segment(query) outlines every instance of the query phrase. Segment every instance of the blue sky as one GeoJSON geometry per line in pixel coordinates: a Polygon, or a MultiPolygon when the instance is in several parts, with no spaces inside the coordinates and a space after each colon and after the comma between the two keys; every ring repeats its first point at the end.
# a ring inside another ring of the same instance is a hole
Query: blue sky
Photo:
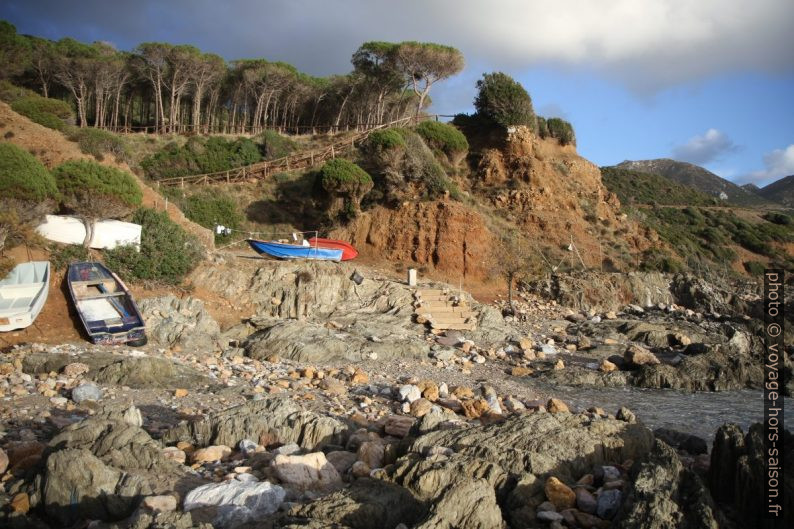
{"type": "Polygon", "coordinates": [[[442,42],[462,49],[468,65],[461,74],[432,88],[435,112],[447,114],[471,110],[475,82],[483,72],[501,70],[517,78],[529,91],[539,114],[561,116],[575,124],[580,154],[602,166],[626,160],[668,157],[696,163],[738,183],[753,182],[762,185],[794,172],[794,31],[794,1],[781,0],[403,0],[399,2],[384,0],[138,0],[134,2],[95,0],[4,0],[0,7],[0,17],[14,22],[20,32],[56,39],[69,35],[83,41],[106,40],[125,50],[150,40],[192,44],[230,59],[256,57],[287,61],[314,75],[348,72],[350,56],[359,44],[368,40],[417,40],[442,42]]]}

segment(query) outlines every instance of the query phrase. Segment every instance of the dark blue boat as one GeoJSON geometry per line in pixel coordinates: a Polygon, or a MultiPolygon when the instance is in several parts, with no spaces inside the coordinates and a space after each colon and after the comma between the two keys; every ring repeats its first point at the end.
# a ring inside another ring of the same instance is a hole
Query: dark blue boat
{"type": "Polygon", "coordinates": [[[341,249],[325,248],[314,246],[306,246],[280,243],[272,241],[264,241],[252,239],[247,239],[248,244],[258,253],[267,255],[279,259],[303,259],[318,260],[341,261],[343,252],[341,249]]]}
{"type": "Polygon", "coordinates": [[[75,308],[91,341],[97,344],[127,344],[133,346],[145,345],[147,341],[144,321],[130,292],[121,280],[113,273],[100,263],[94,262],[78,262],[69,265],[67,276],[68,289],[75,308]]]}

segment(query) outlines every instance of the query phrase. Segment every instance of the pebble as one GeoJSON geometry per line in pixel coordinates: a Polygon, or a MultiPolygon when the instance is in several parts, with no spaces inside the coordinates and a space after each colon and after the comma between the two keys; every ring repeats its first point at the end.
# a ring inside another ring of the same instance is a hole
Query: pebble
{"type": "Polygon", "coordinates": [[[27,493],[21,492],[14,495],[10,502],[10,506],[11,510],[15,513],[25,514],[29,511],[30,507],[30,499],[27,493]]]}
{"type": "Polygon", "coordinates": [[[546,510],[544,511],[540,511],[536,513],[536,518],[541,521],[550,522],[558,521],[559,522],[564,519],[563,515],[555,511],[546,510]]]}
{"type": "Polygon", "coordinates": [[[546,407],[547,411],[551,413],[555,413],[570,412],[569,408],[565,402],[559,399],[552,398],[547,402],[546,407]]]}
{"type": "Polygon", "coordinates": [[[620,507],[622,499],[622,494],[620,490],[604,490],[598,497],[597,509],[596,514],[601,518],[607,520],[613,519],[620,507]]]}
{"type": "Polygon", "coordinates": [[[411,384],[407,384],[400,387],[398,391],[401,401],[411,403],[421,398],[421,392],[418,386],[411,384]]]}
{"type": "Polygon", "coordinates": [[[192,461],[195,463],[203,463],[220,461],[231,454],[233,450],[229,447],[224,445],[214,445],[203,448],[194,451],[192,455],[192,461]]]}
{"type": "Polygon", "coordinates": [[[558,511],[571,508],[575,505],[576,499],[576,495],[573,490],[562,482],[557,478],[553,476],[547,479],[544,489],[547,499],[553,504],[558,511]]]}
{"type": "Polygon", "coordinates": [[[101,389],[93,383],[86,383],[76,387],[72,391],[72,400],[76,403],[80,403],[86,401],[100,401],[103,396],[101,389]]]}
{"type": "Polygon", "coordinates": [[[595,513],[597,508],[597,500],[588,490],[583,487],[578,487],[575,489],[576,499],[576,505],[579,510],[591,514],[595,513]]]}
{"type": "Polygon", "coordinates": [[[177,506],[177,498],[171,495],[157,495],[155,496],[149,496],[144,498],[142,504],[146,508],[155,512],[171,512],[176,510],[177,506]]]}

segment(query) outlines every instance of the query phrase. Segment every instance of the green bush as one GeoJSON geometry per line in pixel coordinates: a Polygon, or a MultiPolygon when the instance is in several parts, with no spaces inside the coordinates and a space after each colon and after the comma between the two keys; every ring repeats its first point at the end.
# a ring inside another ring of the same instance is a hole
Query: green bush
{"type": "Polygon", "coordinates": [[[125,246],[105,251],[105,262],[109,268],[117,272],[125,279],[158,281],[170,284],[178,284],[195,268],[202,256],[201,246],[196,238],[188,234],[178,225],[170,220],[167,213],[145,208],[139,208],[134,215],[131,221],[142,225],[140,253],[132,246],[125,246]]]}
{"type": "Polygon", "coordinates": [[[788,226],[792,224],[792,218],[786,214],[775,212],[769,212],[764,215],[763,218],[771,223],[784,226],[788,226]]]}
{"type": "MultiPolygon", "coordinates": [[[[183,212],[190,220],[212,230],[217,224],[233,229],[238,229],[242,223],[244,219],[236,200],[225,194],[220,194],[207,191],[191,195],[179,203],[183,212]]],[[[216,241],[225,237],[216,235],[216,241]]]]}
{"type": "Polygon", "coordinates": [[[546,120],[546,125],[548,129],[548,133],[550,137],[556,138],[561,145],[575,144],[576,142],[573,127],[569,122],[559,118],[550,118],[546,120]]]}
{"type": "Polygon", "coordinates": [[[478,93],[474,101],[477,113],[504,127],[520,125],[527,126],[534,130],[536,126],[536,120],[530,96],[521,84],[508,75],[501,72],[495,72],[488,74],[484,74],[482,79],[477,82],[478,93]]]}
{"type": "Polygon", "coordinates": [[[12,144],[6,143],[0,143],[0,197],[4,198],[34,201],[42,201],[48,198],[52,198],[58,196],[58,188],[52,174],[46,169],[38,159],[28,152],[12,144]]]}
{"type": "Polygon", "coordinates": [[[7,80],[0,80],[0,100],[10,104],[22,98],[28,97],[39,96],[36,92],[13,84],[7,80]]]}
{"type": "Polygon", "coordinates": [[[104,130],[93,128],[75,128],[68,134],[68,139],[77,143],[83,153],[91,155],[100,161],[106,153],[114,155],[119,160],[127,160],[127,150],[121,138],[115,134],[104,130]]]}
{"type": "Polygon", "coordinates": [[[356,164],[348,160],[341,158],[336,158],[325,163],[320,170],[320,174],[323,186],[327,191],[342,192],[349,193],[363,186],[372,185],[372,180],[369,174],[356,164]]]}
{"type": "Polygon", "coordinates": [[[49,128],[61,131],[66,129],[67,122],[72,120],[74,116],[70,105],[63,101],[34,95],[25,97],[18,99],[11,104],[11,108],[16,112],[27,117],[32,121],[49,128]]]}
{"type": "Polygon", "coordinates": [[[53,172],[58,188],[66,205],[84,215],[98,218],[110,216],[122,216],[124,211],[139,206],[142,201],[142,192],[132,175],[115,168],[104,166],[96,162],[87,160],[70,160],[55,168],[53,172]]]}
{"type": "Polygon", "coordinates": [[[341,212],[345,218],[350,219],[356,216],[360,208],[361,199],[373,188],[374,184],[370,175],[360,167],[351,161],[340,158],[336,158],[325,163],[319,171],[319,179],[324,190],[329,193],[328,215],[334,217],[341,212]]]}
{"type": "Polygon", "coordinates": [[[155,180],[188,175],[224,171],[261,161],[262,155],[256,143],[247,138],[241,138],[233,141],[227,140],[222,137],[212,137],[208,138],[192,137],[183,147],[173,142],[167,145],[160,151],[142,161],[141,166],[148,177],[155,180]]]}
{"type": "Polygon", "coordinates": [[[743,264],[745,269],[749,274],[754,276],[758,276],[763,274],[765,270],[765,266],[763,263],[756,261],[748,261],[743,264]]]}
{"type": "Polygon", "coordinates": [[[367,139],[367,148],[376,151],[381,151],[405,146],[405,141],[403,135],[398,129],[390,128],[392,129],[380,130],[372,132],[367,139]]]}
{"type": "Polygon", "coordinates": [[[70,263],[88,261],[90,258],[89,249],[82,245],[71,244],[69,245],[54,245],[50,252],[50,260],[54,267],[59,270],[65,270],[70,263]]]}
{"type": "Polygon", "coordinates": [[[266,130],[257,137],[257,141],[261,146],[261,151],[267,161],[285,157],[297,149],[296,143],[291,139],[278,133],[276,130],[266,130]]]}
{"type": "Polygon", "coordinates": [[[540,116],[537,116],[537,132],[539,137],[543,139],[547,138],[550,134],[546,119],[540,116]]]}
{"type": "Polygon", "coordinates": [[[425,141],[427,145],[432,148],[440,150],[450,157],[458,156],[464,153],[468,150],[468,143],[463,133],[451,125],[435,121],[424,121],[417,126],[416,131],[425,141]]]}

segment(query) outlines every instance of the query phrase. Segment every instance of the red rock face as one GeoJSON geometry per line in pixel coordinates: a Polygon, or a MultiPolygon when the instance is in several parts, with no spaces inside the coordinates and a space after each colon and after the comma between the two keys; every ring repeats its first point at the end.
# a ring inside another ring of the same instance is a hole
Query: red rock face
{"type": "Polygon", "coordinates": [[[463,276],[468,279],[481,280],[489,277],[489,259],[492,235],[479,214],[461,203],[448,200],[408,203],[396,209],[377,207],[364,213],[347,226],[336,231],[331,236],[351,241],[365,259],[412,263],[437,271],[452,279],[463,276]]]}

